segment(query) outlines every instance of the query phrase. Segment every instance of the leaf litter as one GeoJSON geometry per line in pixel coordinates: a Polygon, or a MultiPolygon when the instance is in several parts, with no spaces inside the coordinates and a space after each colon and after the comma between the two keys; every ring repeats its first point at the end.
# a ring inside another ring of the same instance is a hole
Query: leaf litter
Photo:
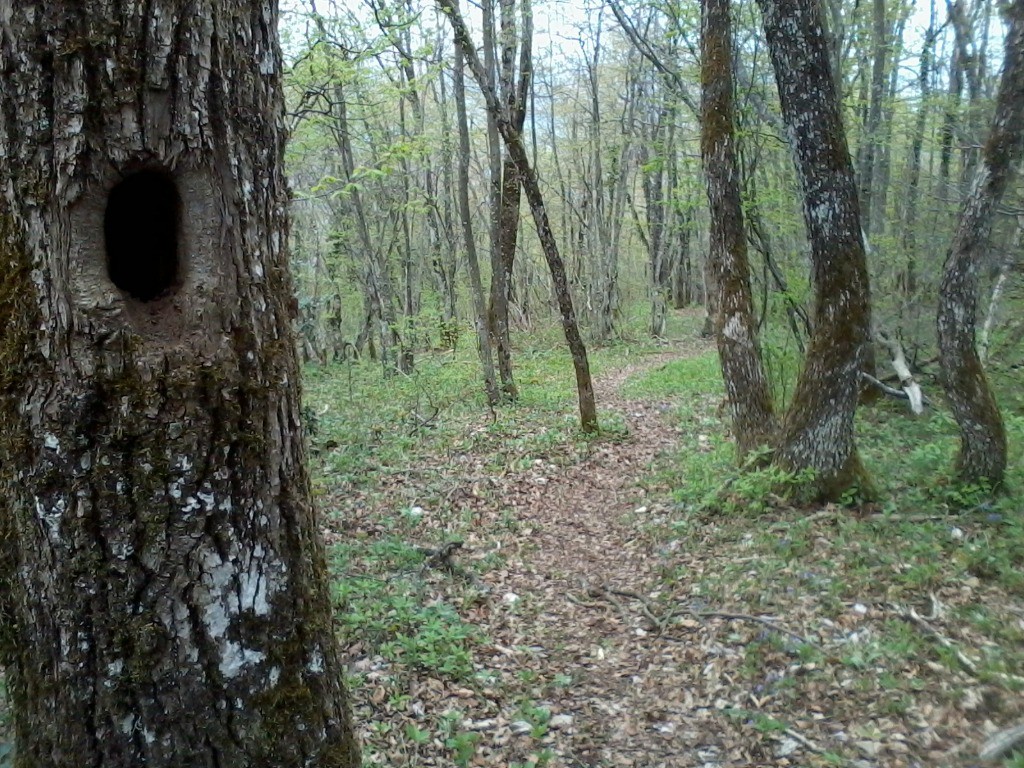
{"type": "MultiPolygon", "coordinates": [[[[703,451],[709,437],[685,433],[670,402],[623,396],[625,380],[695,349],[634,362],[594,380],[603,418],[615,413],[626,428],[586,446],[551,445],[549,450],[494,464],[486,421],[467,425],[468,446],[423,459],[418,467],[383,475],[373,487],[337,486],[328,491],[327,542],[370,542],[393,534],[396,516],[409,523],[401,532],[424,554],[424,565],[369,575],[386,581],[402,577],[421,604],[447,604],[479,632],[471,648],[472,674],[446,675],[386,652],[354,631],[346,633],[355,714],[369,765],[408,766],[724,767],[729,766],[973,766],[984,739],[1024,711],[1020,668],[994,675],[956,657],[962,647],[992,651],[990,639],[950,617],[965,606],[981,602],[1024,629],[1022,601],[974,582],[917,594],[918,607],[887,599],[884,587],[857,600],[841,599],[843,573],[827,573],[845,510],[775,510],[756,518],[730,520],[686,510],[672,500],[672,487],[687,482],[664,472],[684,445],[703,451]],[[779,536],[802,520],[809,549],[798,558],[767,555],[754,535],[778,527],[779,536]],[[430,562],[455,537],[444,568],[430,562]]],[[[718,402],[705,397],[705,415],[710,418],[718,402]]],[[[342,567],[336,580],[354,576],[342,567]]]]}

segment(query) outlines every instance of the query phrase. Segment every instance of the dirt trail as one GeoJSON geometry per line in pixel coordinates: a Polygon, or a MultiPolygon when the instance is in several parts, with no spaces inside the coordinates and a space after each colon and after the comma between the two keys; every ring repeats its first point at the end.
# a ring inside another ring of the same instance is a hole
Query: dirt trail
{"type": "MultiPolygon", "coordinates": [[[[489,560],[474,587],[435,569],[420,584],[420,600],[459,606],[461,617],[477,626],[486,640],[474,648],[473,659],[480,680],[470,686],[434,677],[429,670],[405,667],[396,678],[392,664],[378,655],[363,656],[355,666],[366,678],[355,692],[356,716],[376,764],[392,766],[501,766],[505,768],[738,768],[742,766],[822,766],[805,734],[828,722],[825,708],[815,702],[795,702],[801,710],[782,731],[756,720],[769,689],[792,670],[792,639],[766,650],[754,678],[739,673],[748,647],[779,636],[749,616],[695,616],[687,611],[725,610],[712,596],[697,593],[723,566],[723,557],[743,561],[742,553],[718,551],[710,526],[689,526],[674,535],[664,527],[681,516],[667,509],[668,487],[645,488],[661,458],[701,444],[694,425],[678,424],[677,402],[648,396],[634,400],[623,395],[623,384],[633,376],[705,350],[703,343],[682,345],[595,378],[595,387],[603,423],[626,426],[619,438],[606,435],[589,446],[589,453],[562,461],[562,448],[489,477],[481,474],[489,456],[460,452],[416,471],[440,479],[448,509],[427,510],[415,536],[446,540],[453,529],[466,539],[456,561],[489,560]],[[433,738],[412,744],[400,734],[427,727],[433,738]]],[[[417,502],[423,492],[412,475],[398,474],[386,492],[337,498],[352,514],[340,517],[374,537],[374,524],[417,502]]]]}
{"type": "Polygon", "coordinates": [[[678,352],[622,368],[596,381],[596,392],[603,414],[620,413],[629,431],[622,440],[602,442],[585,462],[564,468],[537,463],[529,483],[506,484],[507,492],[496,505],[511,507],[520,526],[521,548],[497,577],[495,602],[502,605],[485,629],[497,641],[494,655],[487,663],[531,681],[533,670],[540,670],[534,692],[547,692],[547,703],[555,713],[550,737],[557,764],[570,766],[660,766],[717,765],[719,749],[708,733],[700,705],[694,701],[687,677],[706,666],[702,648],[654,636],[658,629],[642,602],[607,590],[644,595],[653,586],[658,559],[641,533],[648,510],[645,490],[637,484],[660,454],[676,450],[680,438],[668,403],[627,400],[621,393],[622,384],[632,375],[680,357],[678,352]],[[556,694],[542,684],[555,679],[565,682],[556,694]]]}

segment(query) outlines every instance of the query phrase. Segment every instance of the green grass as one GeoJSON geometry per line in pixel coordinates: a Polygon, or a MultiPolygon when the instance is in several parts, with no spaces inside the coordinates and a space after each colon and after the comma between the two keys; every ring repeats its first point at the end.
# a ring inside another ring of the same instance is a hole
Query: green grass
{"type": "Polygon", "coordinates": [[[421,573],[424,556],[399,537],[388,537],[369,544],[357,543],[335,546],[331,553],[332,570],[335,574],[334,593],[342,640],[348,645],[363,643],[374,647],[386,659],[453,680],[466,680],[473,676],[472,648],[482,639],[475,627],[462,619],[456,606],[442,600],[433,599],[421,573]]]}

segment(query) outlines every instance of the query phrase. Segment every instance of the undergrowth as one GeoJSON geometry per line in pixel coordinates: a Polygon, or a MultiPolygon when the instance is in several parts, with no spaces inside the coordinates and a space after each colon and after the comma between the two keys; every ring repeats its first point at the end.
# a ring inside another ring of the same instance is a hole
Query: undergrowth
{"type": "MultiPolygon", "coordinates": [[[[1020,515],[1024,400],[1008,376],[995,381],[1006,416],[1011,452],[1008,492],[995,498],[984,488],[962,487],[949,479],[958,440],[956,426],[944,410],[933,408],[915,419],[900,402],[884,400],[858,411],[858,449],[879,490],[877,502],[797,507],[786,500],[785,488],[807,480],[771,467],[739,474],[726,424],[718,359],[711,352],[658,365],[625,383],[626,396],[673,403],[679,446],[636,481],[651,493],[640,509],[661,508],[635,520],[660,556],[663,600],[681,583],[691,584],[690,604],[782,617],[816,640],[800,643],[769,632],[744,640],[740,674],[781,708],[730,711],[737,724],[771,736],[788,732],[792,713],[829,691],[844,690],[844,700],[823,702],[836,716],[917,727],[929,706],[956,710],[981,732],[985,722],[1005,722],[1024,701],[1024,518],[1020,515]],[[716,553],[716,568],[695,576],[673,554],[695,542],[716,553]],[[777,680],[767,672],[780,664],[800,672],[777,680]]],[[[364,361],[308,370],[305,383],[320,498],[334,532],[329,547],[342,640],[357,661],[352,681],[359,719],[372,722],[368,765],[387,759],[411,766],[440,751],[455,765],[472,765],[480,741],[460,707],[416,714],[417,721],[396,733],[382,714],[414,708],[414,689],[423,676],[463,697],[497,696],[502,683],[477,660],[491,639],[480,629],[495,599],[484,587],[488,570],[503,567],[503,552],[485,550],[489,534],[474,511],[492,502],[490,479],[541,465],[566,466],[584,461],[597,444],[625,434],[622,418],[601,413],[603,433],[595,438],[580,434],[570,361],[559,338],[551,334],[520,341],[515,358],[520,402],[488,409],[479,386],[477,364],[471,349],[419,355],[416,374],[382,377],[378,366],[364,361]],[[425,550],[462,539],[475,542],[480,555],[453,573],[427,567],[425,550]],[[391,512],[366,515],[379,493],[390,499],[391,512]]],[[[590,350],[594,375],[663,348],[645,341],[590,350]]],[[[535,760],[512,764],[544,765],[545,713],[541,689],[520,703],[520,720],[537,733],[535,760]]],[[[812,765],[854,765],[854,746],[817,755],[812,765]]],[[[508,531],[517,531],[517,520],[507,509],[496,518],[508,531]]],[[[876,738],[866,725],[858,745],[876,738]]],[[[1010,757],[1004,766],[1021,766],[1021,757],[1010,757]]],[[[941,400],[936,386],[926,384],[934,400],[941,400]]]]}
{"type": "MultiPolygon", "coordinates": [[[[901,402],[883,401],[858,411],[857,437],[860,454],[880,490],[878,503],[793,507],[779,490],[803,480],[772,467],[743,473],[735,471],[732,445],[719,412],[722,393],[714,353],[655,369],[628,386],[636,395],[676,396],[684,436],[679,452],[656,469],[662,482],[672,487],[673,512],[658,521],[652,535],[663,540],[696,539],[721,551],[719,571],[700,580],[696,593],[705,604],[732,606],[783,616],[808,603],[836,627],[863,621],[865,630],[836,655],[821,655],[801,689],[805,696],[811,680],[826,679],[864,693],[863,702],[879,700],[864,716],[898,717],[912,724],[924,706],[964,707],[980,733],[985,720],[1005,721],[1024,706],[1024,518],[1020,511],[1024,467],[1019,456],[1024,443],[1024,397],[1005,377],[994,379],[1006,419],[1011,454],[1006,493],[994,496],[989,489],[956,484],[950,476],[958,443],[957,427],[947,412],[934,408],[915,418],[901,402]]],[[[687,577],[667,557],[663,570],[666,585],[687,577]]],[[[767,662],[754,657],[749,666],[752,682],[767,662]]],[[[1021,766],[1019,756],[1006,759],[1005,766],[1021,766]]],[[[941,395],[932,381],[934,400],[941,395]]]]}
{"type": "MultiPolygon", "coordinates": [[[[476,621],[492,599],[480,576],[503,563],[501,552],[488,552],[468,563],[460,558],[453,571],[430,565],[428,552],[444,544],[478,536],[479,519],[459,509],[489,503],[492,478],[538,466],[556,467],[580,462],[602,441],[619,439],[623,429],[620,415],[602,414],[601,432],[596,437],[580,432],[571,360],[559,337],[542,333],[516,351],[515,370],[520,397],[515,404],[488,408],[480,385],[478,364],[471,348],[420,354],[413,374],[384,376],[373,361],[354,361],[306,369],[304,410],[314,461],[315,490],[328,521],[328,553],[341,642],[355,662],[350,680],[358,720],[370,723],[366,764],[417,765],[441,752],[456,766],[472,764],[480,734],[462,726],[466,714],[457,708],[421,712],[416,690],[424,677],[445,690],[489,691],[496,676],[477,661],[480,649],[489,642],[476,621]],[[418,721],[396,730],[384,716],[414,710],[418,721]],[[393,500],[390,515],[366,514],[383,496],[393,500]]],[[[543,746],[550,713],[530,697],[519,704],[519,722],[527,723],[537,745],[534,755],[507,764],[535,768],[551,762],[543,746]]],[[[649,342],[620,343],[590,352],[591,374],[599,376],[607,365],[660,348],[649,342]]],[[[499,523],[510,532],[519,530],[515,516],[504,512],[499,523]]]]}

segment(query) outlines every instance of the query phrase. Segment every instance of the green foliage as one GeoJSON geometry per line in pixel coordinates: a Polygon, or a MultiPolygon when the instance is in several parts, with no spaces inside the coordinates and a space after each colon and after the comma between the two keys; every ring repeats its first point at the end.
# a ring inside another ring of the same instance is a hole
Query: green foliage
{"type": "Polygon", "coordinates": [[[724,394],[717,354],[708,352],[699,356],[682,358],[659,366],[627,382],[624,388],[624,394],[631,397],[678,397],[680,401],[679,408],[688,413],[688,406],[702,407],[718,401],[724,394]]]}
{"type": "Polygon", "coordinates": [[[332,568],[338,575],[333,584],[343,641],[370,643],[386,658],[436,675],[459,680],[469,679],[473,674],[472,649],[481,639],[477,630],[462,619],[455,607],[445,602],[429,600],[425,596],[420,571],[424,558],[422,553],[397,536],[390,536],[372,543],[338,545],[332,551],[332,568]],[[355,567],[374,570],[373,574],[355,572],[355,567]]]}
{"type": "MultiPolygon", "coordinates": [[[[657,370],[630,384],[631,391],[663,396],[676,392],[685,447],[658,469],[659,477],[674,483],[676,505],[660,536],[698,541],[720,553],[720,571],[701,576],[697,593],[706,604],[761,606],[787,616],[785,607],[812,600],[844,622],[853,605],[873,616],[890,616],[870,623],[870,632],[843,646],[841,654],[823,654],[817,646],[781,644],[786,654],[797,655],[827,678],[847,678],[846,685],[871,697],[882,715],[902,717],[916,711],[922,696],[935,696],[934,681],[904,672],[931,664],[957,674],[963,670],[961,657],[952,649],[972,638],[970,653],[982,684],[1001,687],[1011,699],[1020,695],[1013,678],[1024,668],[1024,630],[1002,602],[1024,598],[1024,520],[1020,513],[1021,463],[1010,458],[1009,493],[993,498],[990,489],[957,485],[949,478],[958,439],[957,427],[947,414],[933,410],[916,419],[907,414],[904,404],[885,401],[860,410],[857,424],[860,453],[881,486],[881,503],[866,505],[851,497],[848,507],[794,508],[783,491],[802,480],[772,468],[737,473],[732,467],[725,428],[715,416],[717,402],[694,383],[712,379],[713,355],[657,370]],[[972,595],[947,619],[949,627],[962,627],[953,646],[943,645],[891,606],[918,605],[919,615],[928,613],[929,595],[972,595]],[[981,596],[1005,596],[991,602],[981,596]]],[[[996,378],[997,395],[1007,404],[1006,419],[1011,457],[1019,456],[1024,443],[1018,384],[996,378]]],[[[742,668],[755,682],[777,653],[775,640],[746,644],[742,668]]],[[[785,727],[770,714],[735,710],[734,719],[764,732],[785,727]]],[[[694,577],[677,570],[668,560],[663,569],[665,584],[694,577]]]]}
{"type": "Polygon", "coordinates": [[[461,730],[459,726],[463,714],[457,711],[452,711],[442,719],[441,728],[444,739],[444,745],[450,752],[458,768],[466,768],[471,765],[476,752],[476,746],[480,739],[480,734],[475,732],[461,730]]]}

